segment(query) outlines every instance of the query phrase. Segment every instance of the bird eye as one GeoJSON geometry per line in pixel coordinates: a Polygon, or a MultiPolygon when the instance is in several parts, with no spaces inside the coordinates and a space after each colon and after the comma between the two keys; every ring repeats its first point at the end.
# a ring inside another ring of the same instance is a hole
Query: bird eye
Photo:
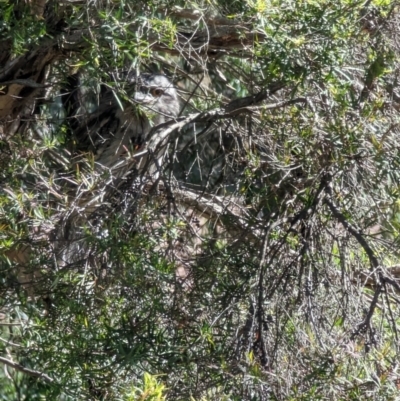
{"type": "Polygon", "coordinates": [[[152,96],[156,97],[160,97],[163,93],[163,90],[158,88],[152,88],[150,92],[152,96]]]}

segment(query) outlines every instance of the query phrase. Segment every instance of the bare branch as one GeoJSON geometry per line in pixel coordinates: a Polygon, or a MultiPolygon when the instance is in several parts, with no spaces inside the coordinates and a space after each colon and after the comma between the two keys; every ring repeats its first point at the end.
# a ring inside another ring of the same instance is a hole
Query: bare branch
{"type": "Polygon", "coordinates": [[[8,81],[0,82],[0,86],[3,85],[7,86],[10,85],[17,84],[15,85],[20,85],[33,88],[45,88],[46,86],[42,84],[36,82],[30,79],[15,79],[8,81]]]}
{"type": "Polygon", "coordinates": [[[362,232],[356,228],[350,223],[346,219],[344,215],[340,212],[336,206],[335,206],[331,197],[331,188],[328,186],[326,189],[327,196],[325,197],[324,201],[330,209],[332,213],[348,232],[354,236],[365,251],[370,261],[372,271],[380,266],[379,262],[373,251],[363,236],[362,232]]]}
{"type": "Polygon", "coordinates": [[[10,360],[0,356],[0,362],[4,363],[4,364],[13,368],[32,377],[36,377],[37,378],[42,379],[48,383],[54,383],[54,379],[53,379],[46,374],[45,373],[30,369],[23,366],[10,360]]]}

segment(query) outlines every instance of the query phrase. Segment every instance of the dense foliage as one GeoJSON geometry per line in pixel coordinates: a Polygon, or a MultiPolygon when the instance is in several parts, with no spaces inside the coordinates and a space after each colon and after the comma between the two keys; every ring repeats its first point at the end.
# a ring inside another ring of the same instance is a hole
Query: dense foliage
{"type": "Polygon", "coordinates": [[[400,156],[399,151],[400,3],[388,0],[254,0],[220,1],[8,0],[0,2],[0,360],[0,400],[324,400],[397,399],[400,382],[398,367],[400,317],[399,212],[400,156]],[[122,110],[132,109],[132,91],[123,75],[128,71],[166,74],[178,89],[182,108],[180,116],[153,129],[146,149],[150,156],[163,137],[169,145],[157,175],[135,167],[135,155],[128,154],[129,171],[124,176],[99,171],[91,147],[81,140],[77,126],[87,127],[105,89],[112,90],[122,110]]]}

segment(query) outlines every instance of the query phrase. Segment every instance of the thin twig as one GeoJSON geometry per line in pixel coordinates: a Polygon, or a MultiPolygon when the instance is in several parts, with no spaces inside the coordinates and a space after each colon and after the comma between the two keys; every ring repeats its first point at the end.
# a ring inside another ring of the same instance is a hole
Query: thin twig
{"type": "Polygon", "coordinates": [[[17,363],[5,358],[0,356],[0,362],[4,363],[6,365],[11,367],[32,377],[36,377],[45,381],[49,383],[53,383],[54,379],[50,378],[47,374],[34,370],[27,368],[17,363]]]}

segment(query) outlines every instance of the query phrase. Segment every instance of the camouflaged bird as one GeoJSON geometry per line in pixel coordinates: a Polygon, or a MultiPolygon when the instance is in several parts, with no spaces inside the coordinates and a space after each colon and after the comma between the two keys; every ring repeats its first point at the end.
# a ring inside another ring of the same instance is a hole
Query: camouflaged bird
{"type": "MultiPolygon", "coordinates": [[[[87,143],[86,148],[94,153],[96,165],[100,168],[112,168],[128,154],[133,154],[143,149],[148,139],[151,128],[178,116],[180,110],[180,106],[176,90],[166,76],[158,74],[142,74],[138,77],[132,77],[128,75],[125,81],[123,96],[128,98],[128,101],[122,101],[120,95],[109,87],[103,88],[99,98],[99,105],[96,111],[88,117],[76,136],[87,143]]],[[[147,168],[150,173],[155,171],[154,161],[161,162],[165,151],[165,147],[158,151],[153,161],[153,167],[150,169],[148,157],[144,157],[136,162],[136,168],[141,169],[147,168]]]]}

